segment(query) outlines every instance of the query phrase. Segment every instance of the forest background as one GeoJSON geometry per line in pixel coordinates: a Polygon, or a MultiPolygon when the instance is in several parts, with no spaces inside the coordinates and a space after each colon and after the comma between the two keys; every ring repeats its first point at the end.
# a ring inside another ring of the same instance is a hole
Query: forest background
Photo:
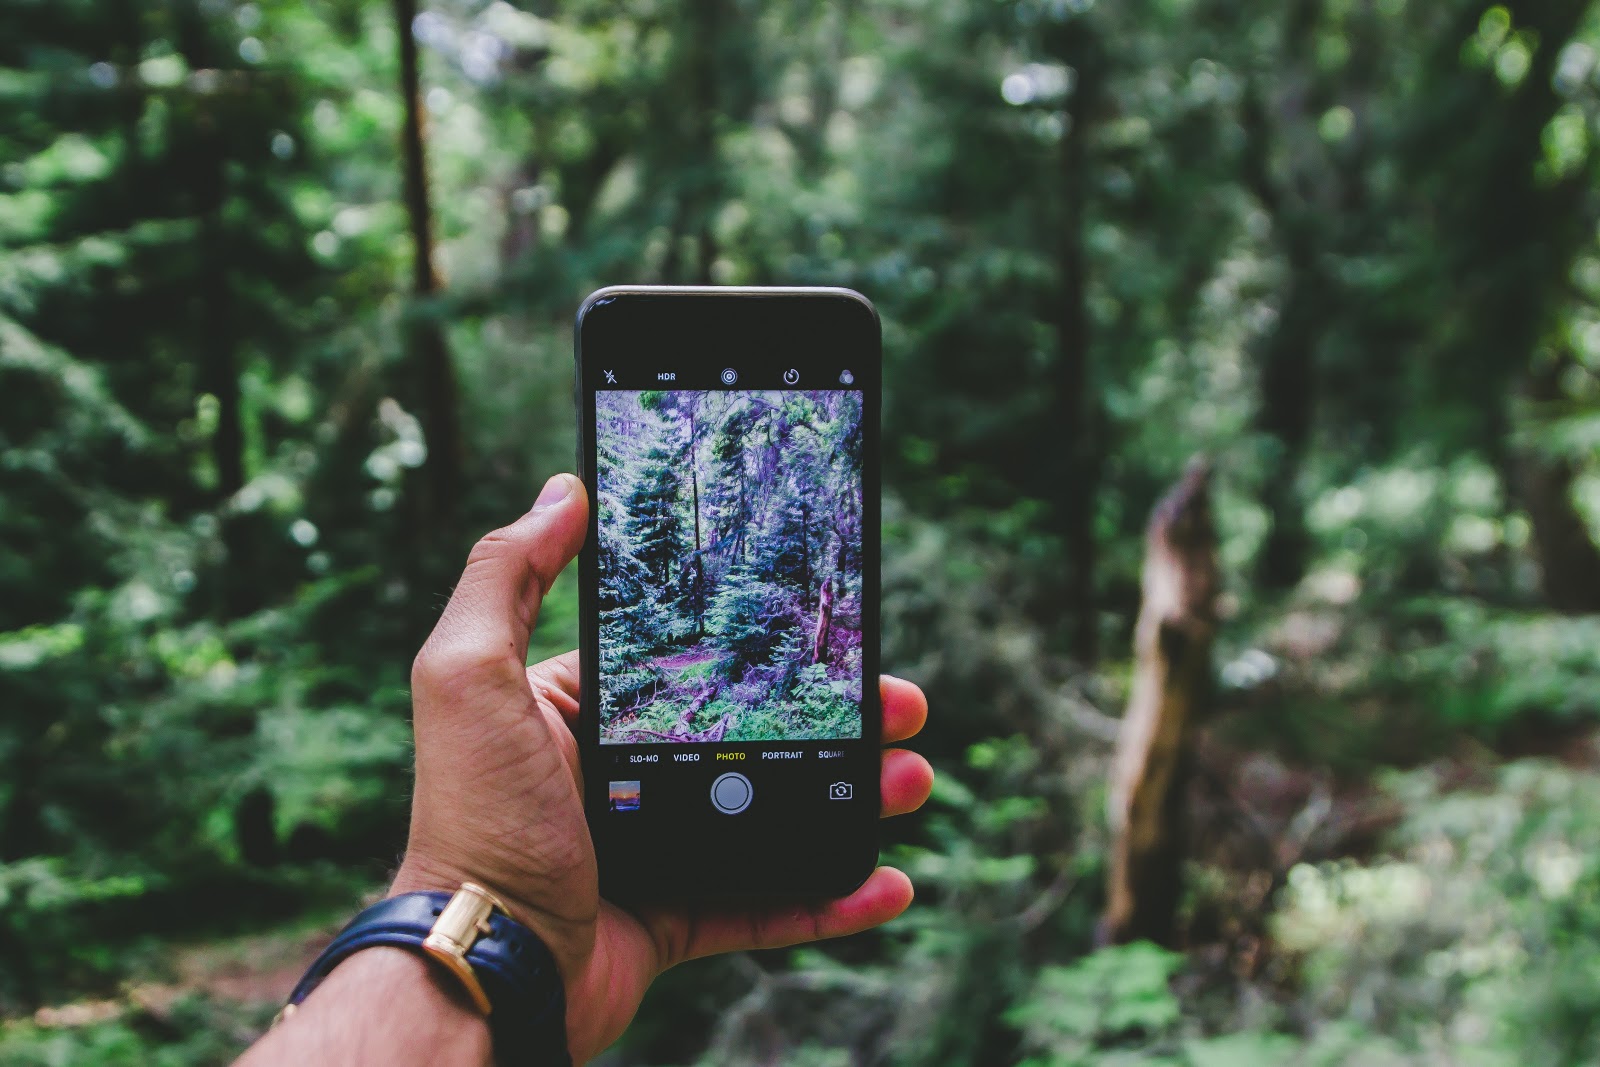
{"type": "Polygon", "coordinates": [[[862,393],[854,391],[601,391],[596,396],[600,736],[603,743],[859,738],[862,731],[862,576],[863,478],[862,393]]]}
{"type": "MultiPolygon", "coordinates": [[[[402,840],[409,773],[407,666],[475,536],[519,513],[544,475],[572,465],[571,319],[584,293],[612,281],[840,284],[861,289],[881,310],[886,335],[884,665],[927,686],[934,712],[920,746],[942,773],[927,812],[890,824],[890,854],[919,884],[918,904],[884,931],[817,948],[696,964],[661,980],[609,1064],[1573,1063],[1600,1060],[1600,757],[1600,297],[1599,8],[1572,0],[998,0],[497,2],[393,0],[2,0],[0,24],[0,1063],[219,1063],[258,1033],[309,954],[387,874],[402,840]],[[1093,948],[1105,891],[1108,739],[1127,695],[1145,515],[1194,452],[1212,457],[1221,587],[1212,706],[1195,728],[1183,898],[1172,944],[1093,948]]],[[[546,601],[534,654],[573,646],[577,598],[569,574],[546,601]]]]}

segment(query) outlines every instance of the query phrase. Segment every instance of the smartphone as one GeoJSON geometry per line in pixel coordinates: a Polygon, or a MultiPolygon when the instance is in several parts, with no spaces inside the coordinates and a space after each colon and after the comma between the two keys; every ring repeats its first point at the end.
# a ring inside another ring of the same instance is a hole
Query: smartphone
{"type": "Polygon", "coordinates": [[[586,807],[604,894],[611,900],[818,899],[846,895],[864,881],[877,863],[881,724],[878,679],[881,337],[876,310],[860,293],[834,288],[611,287],[590,295],[576,317],[576,373],[581,469],[592,503],[588,536],[580,561],[582,697],[579,737],[586,807]]]}

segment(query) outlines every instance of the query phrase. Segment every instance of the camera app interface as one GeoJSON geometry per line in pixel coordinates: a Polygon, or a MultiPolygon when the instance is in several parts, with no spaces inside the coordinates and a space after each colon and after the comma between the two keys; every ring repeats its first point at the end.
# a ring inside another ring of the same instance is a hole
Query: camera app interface
{"type": "MultiPolygon", "coordinates": [[[[596,393],[599,581],[600,741],[611,746],[689,746],[853,740],[862,736],[862,393],[846,390],[602,390],[596,393]]],[[[727,774],[712,785],[711,802],[725,813],[749,804],[754,790],[740,774],[727,774]]],[[[625,804],[641,805],[640,783],[629,781],[625,804]]],[[[829,782],[829,797],[846,799],[850,785],[829,782]]],[[[829,756],[806,744],[793,758],[829,756]]],[[[783,758],[782,747],[757,756],[783,758]]],[[[631,760],[660,764],[656,755],[631,760]]]]}

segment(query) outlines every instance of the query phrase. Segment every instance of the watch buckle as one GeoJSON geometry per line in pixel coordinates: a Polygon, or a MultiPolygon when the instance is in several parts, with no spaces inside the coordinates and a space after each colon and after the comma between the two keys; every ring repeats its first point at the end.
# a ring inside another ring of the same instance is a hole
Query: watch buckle
{"type": "Polygon", "coordinates": [[[475,883],[468,882],[462,884],[439,914],[422,946],[424,951],[451,971],[460,981],[481,1014],[487,1017],[491,1011],[491,1003],[476,973],[466,957],[478,938],[491,932],[489,917],[497,907],[503,913],[510,914],[503,903],[485,888],[475,883]]]}

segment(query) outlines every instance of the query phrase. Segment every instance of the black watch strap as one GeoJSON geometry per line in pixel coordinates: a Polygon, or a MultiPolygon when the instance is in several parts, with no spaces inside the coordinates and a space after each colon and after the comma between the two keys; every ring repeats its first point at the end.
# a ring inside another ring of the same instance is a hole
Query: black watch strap
{"type": "Polygon", "coordinates": [[[571,1059],[567,1048],[564,988],[553,956],[540,939],[497,907],[472,923],[469,945],[456,938],[441,942],[451,951],[441,952],[437,930],[442,915],[470,889],[494,899],[476,886],[468,886],[453,896],[445,892],[416,892],[385,899],[362,911],[336,936],[303,977],[289,998],[290,1008],[301,1003],[339,962],[361,949],[383,945],[409,949],[439,959],[461,979],[487,1016],[498,1067],[570,1067],[571,1059]],[[459,961],[464,960],[471,973],[462,974],[459,961]]]}

